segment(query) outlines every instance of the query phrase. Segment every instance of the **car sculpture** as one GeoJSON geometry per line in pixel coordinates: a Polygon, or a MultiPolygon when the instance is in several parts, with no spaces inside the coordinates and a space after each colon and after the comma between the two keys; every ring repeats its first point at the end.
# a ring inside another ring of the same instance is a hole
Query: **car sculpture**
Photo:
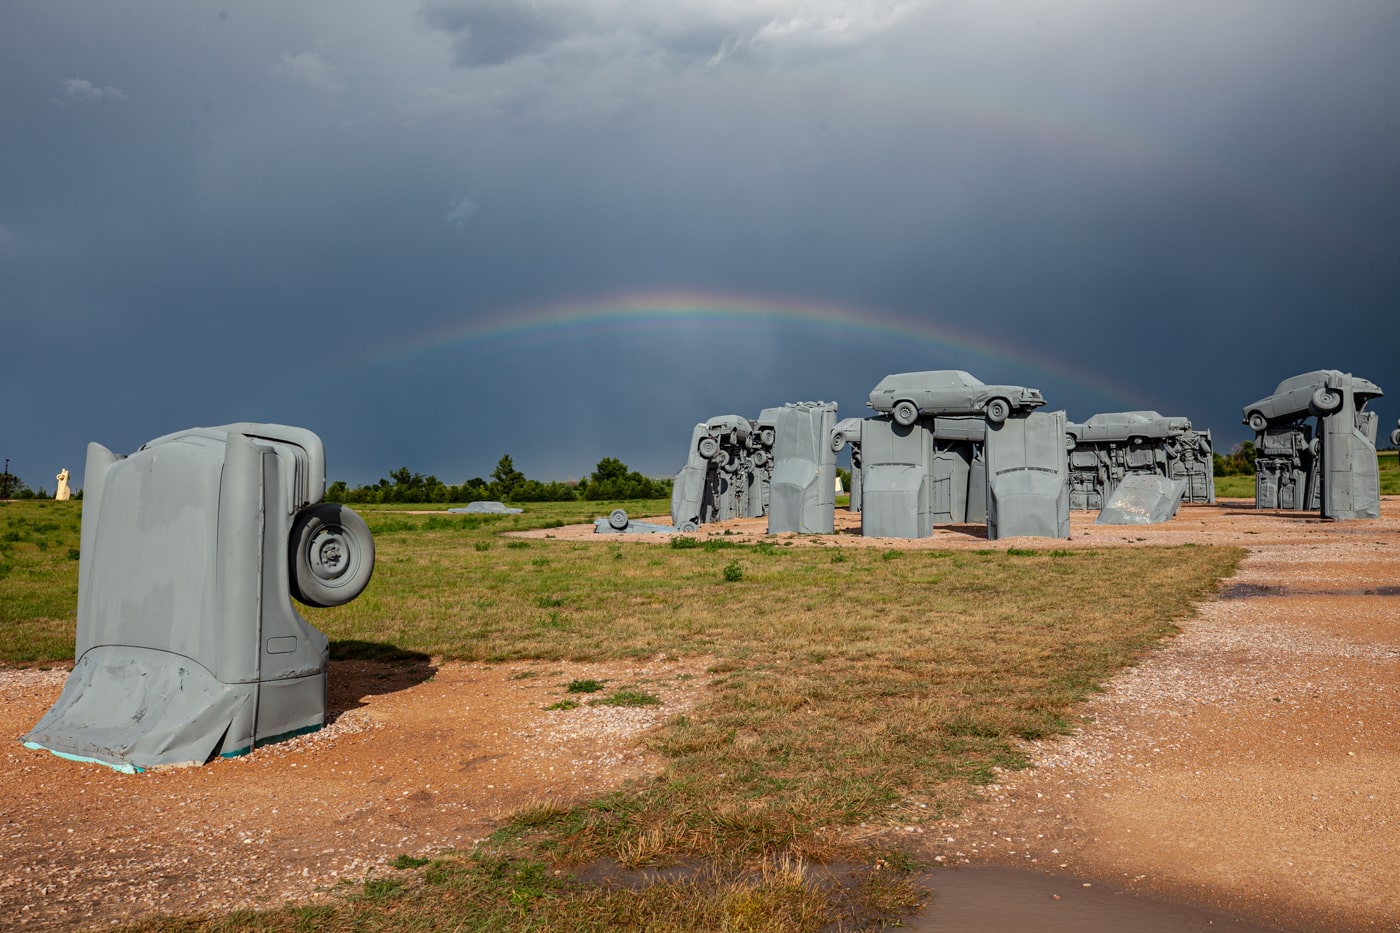
{"type": "Polygon", "coordinates": [[[1179,436],[1191,429],[1191,421],[1184,417],[1165,417],[1154,411],[1131,411],[1095,414],[1082,423],[1071,423],[1067,425],[1067,435],[1073,442],[1096,443],[1127,441],[1139,445],[1149,439],[1162,439],[1179,436]]]}
{"type": "Polygon", "coordinates": [[[1293,420],[1306,413],[1325,415],[1337,410],[1343,403],[1343,388],[1351,388],[1359,409],[1365,402],[1384,394],[1378,386],[1368,380],[1335,370],[1318,370],[1297,375],[1282,381],[1272,395],[1245,406],[1243,422],[1256,432],[1261,432],[1272,422],[1278,420],[1293,420]]]}
{"type": "Polygon", "coordinates": [[[1044,405],[1045,401],[1038,390],[1020,386],[986,385],[965,371],[941,370],[894,374],[885,377],[870,393],[868,407],[883,413],[889,413],[895,422],[903,426],[910,426],[922,415],[983,415],[989,422],[1000,424],[1014,411],[1027,411],[1044,405]]]}

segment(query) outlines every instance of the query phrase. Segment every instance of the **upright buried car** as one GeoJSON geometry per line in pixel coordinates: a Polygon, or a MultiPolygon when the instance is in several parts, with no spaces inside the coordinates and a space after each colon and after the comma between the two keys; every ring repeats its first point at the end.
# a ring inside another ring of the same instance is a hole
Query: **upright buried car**
{"type": "Polygon", "coordinates": [[[890,414],[895,422],[903,426],[910,426],[922,415],[983,415],[992,424],[1000,424],[1014,411],[1028,411],[1044,405],[1045,401],[1038,390],[1020,386],[1000,385],[986,385],[965,371],[955,370],[941,370],[894,374],[884,377],[870,393],[868,406],[876,411],[890,414]]]}
{"type": "Polygon", "coordinates": [[[352,510],[324,501],[325,459],[320,439],[309,430],[278,424],[242,423],[181,431],[152,440],[127,457],[94,443],[88,449],[78,582],[75,665],[57,702],[24,739],[26,746],[131,772],[169,765],[201,764],[322,727],[326,710],[327,638],[302,618],[291,599],[316,607],[340,606],[356,597],[369,582],[374,562],[373,540],[364,522],[352,510]]]}

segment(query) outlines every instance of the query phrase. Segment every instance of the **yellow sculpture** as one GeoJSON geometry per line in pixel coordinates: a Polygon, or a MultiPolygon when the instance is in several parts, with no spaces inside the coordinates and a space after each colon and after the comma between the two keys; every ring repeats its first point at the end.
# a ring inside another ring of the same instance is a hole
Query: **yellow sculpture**
{"type": "Polygon", "coordinates": [[[64,468],[56,475],[57,485],[57,489],[55,495],[55,500],[60,501],[68,501],[70,498],[70,491],[68,483],[70,475],[68,469],[64,468]]]}

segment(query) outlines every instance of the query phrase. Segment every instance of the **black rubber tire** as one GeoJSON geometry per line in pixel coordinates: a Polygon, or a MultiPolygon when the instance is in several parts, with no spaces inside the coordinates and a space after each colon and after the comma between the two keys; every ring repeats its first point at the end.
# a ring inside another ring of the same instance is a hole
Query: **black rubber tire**
{"type": "Polygon", "coordinates": [[[985,415],[988,421],[997,424],[1003,423],[1009,415],[1011,411],[1011,407],[1008,400],[1000,398],[993,398],[987,403],[985,415]]]}
{"type": "Polygon", "coordinates": [[[919,407],[909,400],[899,400],[893,406],[890,413],[897,424],[907,427],[913,425],[919,416],[919,407]]]}
{"type": "Polygon", "coordinates": [[[1268,425],[1268,421],[1262,413],[1257,411],[1249,412],[1246,420],[1249,427],[1257,433],[1263,432],[1268,425]]]}
{"type": "Polygon", "coordinates": [[[1326,413],[1333,412],[1341,406],[1342,396],[1337,392],[1325,386],[1321,386],[1313,392],[1312,403],[1319,412],[1326,413]]]}
{"type": "Polygon", "coordinates": [[[290,584],[293,596],[305,605],[322,608],[344,605],[363,592],[372,575],[375,557],[373,537],[364,521],[356,512],[339,504],[322,502],[303,510],[295,517],[289,538],[290,584]]]}
{"type": "Polygon", "coordinates": [[[708,459],[712,459],[720,449],[719,440],[711,436],[706,436],[701,438],[698,444],[698,451],[703,458],[708,459]]]}
{"type": "Polygon", "coordinates": [[[627,528],[629,523],[629,517],[626,511],[622,509],[613,509],[608,516],[608,525],[614,529],[620,531],[627,528]]]}

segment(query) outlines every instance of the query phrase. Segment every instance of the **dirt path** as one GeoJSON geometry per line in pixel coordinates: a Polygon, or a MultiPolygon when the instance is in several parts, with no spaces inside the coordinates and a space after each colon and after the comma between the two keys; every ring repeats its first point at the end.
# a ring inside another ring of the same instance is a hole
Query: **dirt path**
{"type": "Polygon", "coordinates": [[[1171,895],[1292,929],[1400,929],[1400,649],[1400,499],[1390,497],[1379,522],[1322,523],[1288,515],[1220,515],[1251,551],[1238,576],[1172,643],[1121,677],[1082,711],[1092,722],[1071,739],[1035,745],[1035,769],[1008,775],[981,804],[941,827],[933,848],[944,863],[995,863],[1098,878],[1124,889],[1171,895]]]}
{"type": "MultiPolygon", "coordinates": [[[[1083,548],[1191,543],[1246,544],[1252,553],[1222,599],[1209,603],[1174,642],[1119,679],[1082,711],[1092,721],[1074,737],[1034,747],[1037,769],[1011,775],[958,820],[922,830],[931,857],[946,863],[992,863],[1094,877],[1128,889],[1171,895],[1297,929],[1400,929],[1400,845],[1400,738],[1395,727],[1400,691],[1400,498],[1390,497],[1380,521],[1325,523],[1305,515],[1254,512],[1246,502],[1187,508],[1164,526],[1094,526],[1091,514],[1075,513],[1071,541],[1052,546],[1083,548]]],[[[704,659],[596,666],[542,663],[496,666],[344,662],[331,666],[333,724],[319,733],[203,768],[127,775],[0,743],[0,930],[103,924],[147,913],[210,911],[320,897],[341,878],[362,877],[400,854],[418,855],[473,843],[518,809],[542,799],[571,800],[600,792],[659,765],[639,752],[644,731],[703,700],[704,659]],[[664,699],[660,709],[545,711],[581,676],[644,687],[664,699]]],[[[61,689],[63,672],[0,672],[0,736],[19,737],[49,708],[61,689]]],[[[795,537],[795,545],[932,548],[1045,547],[1041,538],[988,543],[978,527],[940,528],[931,539],[908,543],[860,538],[840,509],[836,537],[795,537]]],[[[706,531],[762,538],[763,520],[746,520],[706,531]]],[[[594,537],[595,541],[645,546],[665,536],[594,537]]],[[[592,537],[592,526],[531,533],[543,537],[592,537]]]]}

